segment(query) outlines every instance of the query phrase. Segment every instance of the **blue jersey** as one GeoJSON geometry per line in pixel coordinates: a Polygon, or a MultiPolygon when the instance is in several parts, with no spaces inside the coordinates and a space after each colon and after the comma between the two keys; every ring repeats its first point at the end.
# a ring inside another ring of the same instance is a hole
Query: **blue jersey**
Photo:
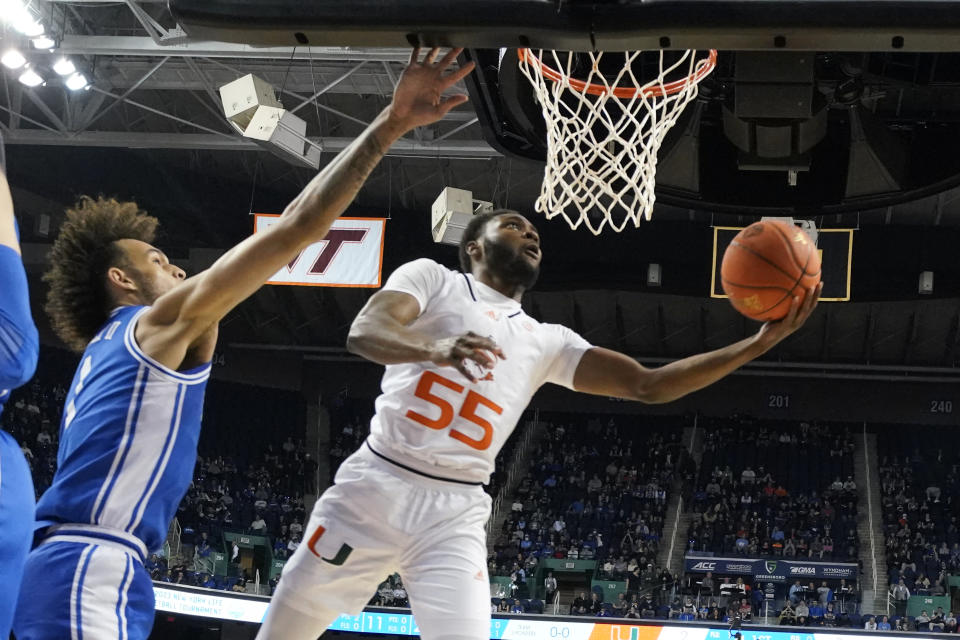
{"type": "Polygon", "coordinates": [[[30,313],[30,307],[26,277],[20,255],[10,247],[0,244],[0,318],[0,413],[8,399],[10,390],[20,386],[31,378],[36,367],[38,354],[38,334],[30,313]]]}
{"type": "Polygon", "coordinates": [[[90,524],[122,530],[142,540],[151,552],[161,549],[169,524],[192,479],[205,390],[211,364],[184,372],[176,372],[150,359],[137,345],[134,335],[136,321],[149,307],[127,306],[116,310],[85,350],[67,396],[60,429],[58,467],[52,483],[37,505],[38,526],[59,523],[90,524]]]}

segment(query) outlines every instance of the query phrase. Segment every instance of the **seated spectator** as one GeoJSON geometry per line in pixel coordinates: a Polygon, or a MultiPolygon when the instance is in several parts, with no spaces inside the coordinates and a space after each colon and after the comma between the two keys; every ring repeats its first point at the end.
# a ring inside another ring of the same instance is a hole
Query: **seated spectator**
{"type": "Polygon", "coordinates": [[[590,602],[586,597],[585,592],[580,592],[579,596],[575,598],[571,606],[571,610],[570,611],[571,615],[587,615],[590,602]]]}
{"type": "Polygon", "coordinates": [[[822,617],[823,619],[823,624],[826,626],[836,626],[837,622],[837,616],[834,610],[834,606],[832,602],[828,603],[822,617]]]}
{"type": "Polygon", "coordinates": [[[640,611],[641,617],[648,618],[652,618],[656,616],[655,605],[652,598],[649,594],[645,594],[640,601],[640,611]]]}
{"type": "Polygon", "coordinates": [[[805,619],[810,617],[810,610],[807,605],[805,600],[801,599],[798,603],[795,609],[795,613],[798,621],[801,617],[805,619]]]}
{"type": "Polygon", "coordinates": [[[602,603],[599,596],[596,592],[591,593],[591,598],[588,609],[590,614],[595,616],[599,614],[599,613],[602,608],[602,603]]]}
{"type": "Polygon", "coordinates": [[[958,622],[956,617],[952,611],[949,611],[944,618],[944,631],[948,633],[956,633],[958,626],[958,622]]]}
{"type": "Polygon", "coordinates": [[[613,603],[612,607],[615,617],[624,617],[628,610],[628,602],[625,593],[621,592],[618,596],[617,600],[613,603]]]}
{"type": "Polygon", "coordinates": [[[875,616],[869,616],[864,625],[864,630],[877,630],[878,626],[876,621],[875,616]]]}
{"type": "Polygon", "coordinates": [[[822,619],[825,612],[825,608],[817,600],[813,600],[809,606],[809,617],[814,620],[818,620],[822,619]]]}
{"type": "Polygon", "coordinates": [[[891,625],[888,616],[884,615],[881,619],[877,624],[877,630],[891,630],[891,625]]]}
{"type": "Polygon", "coordinates": [[[779,625],[793,625],[796,620],[796,613],[789,599],[785,603],[783,608],[780,613],[779,618],[779,625]]]}
{"type": "Polygon", "coordinates": [[[938,607],[936,611],[931,618],[929,622],[929,629],[932,631],[943,631],[945,627],[945,614],[943,611],[942,607],[938,607]]]}
{"type": "Polygon", "coordinates": [[[922,610],[920,615],[916,617],[914,621],[916,626],[916,631],[926,631],[931,629],[929,627],[931,620],[926,610],[922,610]]]}
{"type": "Polygon", "coordinates": [[[637,604],[632,604],[624,617],[630,619],[640,619],[641,617],[639,609],[637,604]]]}
{"type": "Polygon", "coordinates": [[[381,583],[377,590],[378,605],[388,607],[393,606],[393,588],[388,580],[381,583]]]}
{"type": "Polygon", "coordinates": [[[683,611],[683,607],[679,599],[680,598],[675,598],[669,606],[668,617],[669,619],[673,619],[678,618],[683,611]]]}

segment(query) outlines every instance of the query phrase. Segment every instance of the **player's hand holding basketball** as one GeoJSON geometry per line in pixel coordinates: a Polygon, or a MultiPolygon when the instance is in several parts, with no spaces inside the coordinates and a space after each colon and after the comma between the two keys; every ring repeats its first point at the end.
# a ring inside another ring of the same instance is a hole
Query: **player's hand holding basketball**
{"type": "Polygon", "coordinates": [[[803,297],[795,296],[792,301],[790,308],[787,314],[782,320],[767,322],[763,325],[757,335],[758,339],[766,349],[771,348],[796,331],[804,324],[816,307],[823,287],[822,282],[807,290],[803,297]]]}
{"type": "Polygon", "coordinates": [[[472,61],[452,73],[444,74],[462,50],[458,48],[452,49],[438,61],[439,49],[433,47],[420,62],[420,48],[416,47],[412,52],[409,64],[403,73],[395,89],[392,103],[389,108],[389,116],[392,122],[406,131],[438,121],[453,108],[467,101],[467,96],[462,94],[443,96],[444,92],[470,73],[474,67],[472,61]]]}
{"type": "Polygon", "coordinates": [[[495,357],[501,359],[506,359],[505,355],[498,345],[492,340],[472,332],[468,332],[460,336],[437,340],[432,344],[430,361],[439,366],[450,366],[455,368],[472,382],[479,380],[477,373],[492,369],[496,363],[495,357]]]}

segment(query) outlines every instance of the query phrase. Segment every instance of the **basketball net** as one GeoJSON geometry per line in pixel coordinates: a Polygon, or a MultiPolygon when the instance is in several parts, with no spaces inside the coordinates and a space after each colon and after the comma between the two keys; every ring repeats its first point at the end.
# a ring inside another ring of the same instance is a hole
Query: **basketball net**
{"type": "Polygon", "coordinates": [[[659,74],[652,80],[640,82],[632,70],[642,51],[622,52],[625,59],[623,67],[611,80],[598,70],[605,52],[582,54],[540,50],[536,55],[531,49],[518,49],[520,70],[532,84],[546,123],[547,141],[547,160],[541,192],[534,209],[550,219],[561,215],[574,230],[583,224],[596,236],[608,225],[618,233],[630,223],[638,227],[642,218],[649,220],[654,206],[657,153],[667,133],[679,118],[685,106],[697,96],[699,82],[716,67],[716,50],[711,51],[708,57],[697,59],[697,51],[676,52],[676,59],[666,63],[664,50],[659,52],[659,74]],[[590,69],[586,79],[572,78],[576,56],[589,56],[590,69]]]}

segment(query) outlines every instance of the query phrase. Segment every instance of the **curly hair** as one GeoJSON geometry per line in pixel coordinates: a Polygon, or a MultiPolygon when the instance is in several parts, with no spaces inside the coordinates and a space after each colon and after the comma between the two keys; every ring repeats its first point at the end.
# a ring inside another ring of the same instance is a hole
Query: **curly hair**
{"type": "Polygon", "coordinates": [[[121,202],[112,198],[82,196],[74,207],[66,210],[66,220],[61,227],[50,254],[50,267],[42,279],[50,286],[45,307],[57,335],[74,351],[82,352],[108,318],[112,305],[106,283],[106,273],[111,266],[126,266],[125,256],[115,243],[122,239],[135,239],[149,243],[153,242],[158,223],[156,218],[148,215],[134,202],[121,202]]]}

